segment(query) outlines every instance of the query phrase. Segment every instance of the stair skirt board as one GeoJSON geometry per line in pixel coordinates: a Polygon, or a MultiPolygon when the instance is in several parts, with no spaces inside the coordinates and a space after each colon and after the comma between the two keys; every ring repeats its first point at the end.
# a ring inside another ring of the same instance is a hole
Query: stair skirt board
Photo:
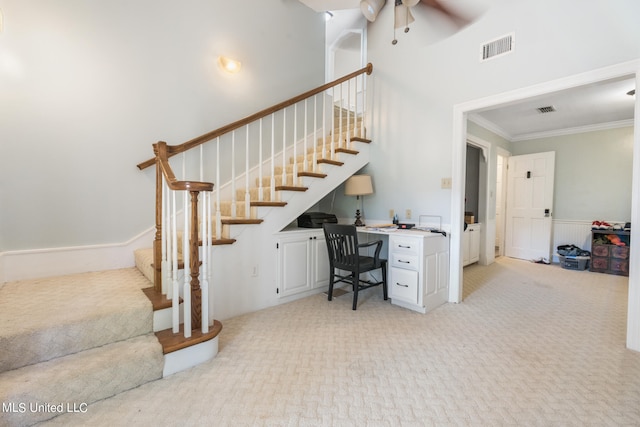
{"type": "Polygon", "coordinates": [[[164,359],[164,367],[162,375],[166,377],[175,373],[189,369],[207,361],[216,356],[218,352],[218,335],[216,337],[210,340],[185,348],[181,350],[165,354],[164,359]]]}

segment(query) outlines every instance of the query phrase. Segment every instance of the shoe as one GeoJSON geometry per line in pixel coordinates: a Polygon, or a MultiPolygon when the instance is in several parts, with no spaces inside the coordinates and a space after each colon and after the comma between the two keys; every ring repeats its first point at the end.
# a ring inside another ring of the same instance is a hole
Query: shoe
{"type": "Polygon", "coordinates": [[[626,223],[625,223],[624,227],[624,231],[631,231],[631,224],[632,223],[628,222],[626,223]]]}
{"type": "Polygon", "coordinates": [[[600,227],[601,222],[596,220],[592,222],[592,229],[599,229],[600,227]]]}
{"type": "Polygon", "coordinates": [[[613,225],[613,230],[619,231],[623,230],[623,228],[622,224],[619,224],[617,223],[613,225]]]}
{"type": "Polygon", "coordinates": [[[601,229],[610,229],[613,227],[609,223],[605,221],[601,221],[599,227],[601,229]]]}

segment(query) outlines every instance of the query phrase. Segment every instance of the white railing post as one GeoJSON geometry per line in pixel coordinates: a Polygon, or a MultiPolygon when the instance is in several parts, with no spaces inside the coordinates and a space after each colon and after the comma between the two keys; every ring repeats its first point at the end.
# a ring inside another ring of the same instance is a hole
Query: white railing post
{"type": "Polygon", "coordinates": [[[313,115],[314,113],[313,136],[313,148],[312,167],[312,171],[315,172],[317,163],[317,147],[318,149],[317,132],[318,127],[317,124],[317,95],[314,95],[314,110],[313,115]]]}
{"type": "Polygon", "coordinates": [[[183,262],[184,266],[183,271],[183,303],[184,317],[183,321],[184,327],[184,336],[187,338],[191,337],[191,291],[190,280],[191,276],[190,263],[190,222],[191,212],[189,200],[189,192],[184,190],[184,201],[183,212],[184,216],[183,241],[183,262]]]}
{"type": "Polygon", "coordinates": [[[264,199],[263,182],[262,176],[263,178],[263,120],[261,117],[259,120],[259,149],[258,172],[258,199],[261,203],[264,199]]]}
{"type": "Polygon", "coordinates": [[[303,144],[304,156],[303,168],[304,172],[307,172],[309,168],[308,165],[308,147],[307,143],[308,137],[308,98],[305,98],[304,103],[304,140],[303,144]]]}
{"type": "Polygon", "coordinates": [[[249,126],[248,124],[244,127],[246,128],[245,139],[245,211],[244,215],[246,219],[250,218],[250,203],[251,199],[250,195],[249,164],[249,126]]]}
{"type": "Polygon", "coordinates": [[[174,334],[179,332],[180,319],[179,316],[179,304],[180,286],[178,278],[178,253],[177,230],[177,210],[176,191],[171,191],[171,224],[172,252],[172,286],[173,290],[172,297],[172,328],[174,334]]]}
{"type": "MultiPolygon", "coordinates": [[[[292,142],[293,146],[293,157],[294,161],[292,171],[292,185],[296,186],[297,180],[298,167],[297,156],[297,102],[294,106],[294,115],[293,138],[292,142]]],[[[304,153],[304,158],[306,161],[306,153],[304,153]]],[[[287,185],[287,182],[284,182],[283,185],[287,185]]]]}
{"type": "Polygon", "coordinates": [[[271,163],[270,196],[270,200],[274,202],[275,192],[275,160],[276,162],[275,155],[275,113],[271,113],[271,163]]]}
{"type": "MultiPolygon", "coordinates": [[[[282,179],[281,186],[287,185],[286,184],[286,129],[286,107],[283,111],[283,121],[282,152],[282,172],[281,181],[282,179]]],[[[295,158],[294,161],[295,163],[295,158]]]]}
{"type": "Polygon", "coordinates": [[[231,159],[231,189],[232,193],[231,214],[232,219],[237,217],[236,205],[237,201],[236,186],[235,161],[235,130],[231,132],[232,136],[231,159]]]}
{"type": "Polygon", "coordinates": [[[202,239],[203,243],[202,250],[202,264],[200,284],[201,296],[201,327],[202,333],[208,333],[209,329],[209,283],[212,241],[211,224],[209,219],[211,216],[211,193],[204,191],[202,194],[202,218],[206,220],[202,221],[202,239]]]}
{"type": "MultiPolygon", "coordinates": [[[[339,146],[342,146],[343,124],[343,109],[344,111],[343,104],[343,85],[341,82],[340,87],[340,93],[339,98],[340,96],[339,107],[339,130],[337,138],[339,141],[339,146]]],[[[334,103],[335,105],[335,101],[334,99],[334,103]]]]}
{"type": "MultiPolygon", "coordinates": [[[[220,202],[221,204],[220,186],[216,184],[216,188],[214,188],[216,200],[216,220],[215,218],[216,239],[221,239],[222,223],[220,202]]],[[[221,167],[220,158],[220,139],[218,136],[216,139],[216,183],[220,183],[220,165],[221,167]]]]}

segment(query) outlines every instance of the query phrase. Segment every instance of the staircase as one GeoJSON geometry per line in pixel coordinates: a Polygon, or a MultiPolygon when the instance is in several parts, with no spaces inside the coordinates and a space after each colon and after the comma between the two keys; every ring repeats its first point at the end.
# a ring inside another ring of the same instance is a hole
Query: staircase
{"type": "MultiPolygon", "coordinates": [[[[296,138],[299,120],[293,117],[293,141],[275,149],[272,135],[271,154],[251,163],[247,158],[245,171],[238,173],[232,170],[228,180],[220,179],[220,165],[215,169],[216,182],[226,182],[212,191],[213,185],[202,181],[176,181],[167,158],[150,162],[168,174],[157,180],[168,179],[186,188],[184,203],[171,213],[158,212],[161,233],[157,233],[153,248],[139,250],[135,252],[136,268],[116,270],[9,283],[0,286],[0,400],[3,406],[0,427],[30,425],[55,417],[61,412],[82,412],[92,403],[206,361],[217,354],[217,337],[223,326],[208,314],[211,248],[232,245],[241,237],[243,227],[265,227],[271,234],[278,231],[368,163],[368,145],[363,124],[364,109],[358,114],[349,97],[336,96],[336,87],[372,70],[370,66],[286,102],[288,108],[319,94],[324,97],[328,89],[333,91],[328,120],[322,112],[322,125],[314,121],[321,115],[313,111],[314,122],[307,131],[306,113],[304,137],[296,138]],[[183,227],[170,226],[176,219],[185,220],[183,227]],[[197,206],[199,193],[210,193],[201,198],[201,207],[197,206]]],[[[185,152],[215,137],[220,151],[220,138],[215,132],[180,146],[170,147],[163,143],[155,144],[159,158],[185,152]]],[[[172,191],[165,189],[162,210],[172,191]]],[[[269,111],[274,114],[281,109],[273,107],[269,111]]],[[[283,139],[287,132],[283,122],[283,139]]]]}
{"type": "Polygon", "coordinates": [[[152,306],[140,290],[151,283],[135,268],[125,269],[8,283],[0,287],[0,400],[3,406],[0,426],[18,426],[29,425],[55,417],[61,412],[85,411],[91,403],[139,386],[144,383],[162,378],[164,360],[161,347],[152,331],[152,306]]]}

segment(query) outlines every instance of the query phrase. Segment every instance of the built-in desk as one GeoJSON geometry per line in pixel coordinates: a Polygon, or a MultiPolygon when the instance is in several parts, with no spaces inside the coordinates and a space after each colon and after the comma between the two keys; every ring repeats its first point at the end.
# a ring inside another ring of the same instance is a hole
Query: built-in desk
{"type": "Polygon", "coordinates": [[[449,237],[427,231],[413,230],[398,230],[390,231],[364,227],[357,230],[363,235],[362,241],[374,240],[381,235],[389,236],[386,245],[386,253],[389,265],[388,272],[388,281],[389,293],[392,303],[409,309],[424,313],[446,302],[448,298],[449,272],[449,237]]]}

